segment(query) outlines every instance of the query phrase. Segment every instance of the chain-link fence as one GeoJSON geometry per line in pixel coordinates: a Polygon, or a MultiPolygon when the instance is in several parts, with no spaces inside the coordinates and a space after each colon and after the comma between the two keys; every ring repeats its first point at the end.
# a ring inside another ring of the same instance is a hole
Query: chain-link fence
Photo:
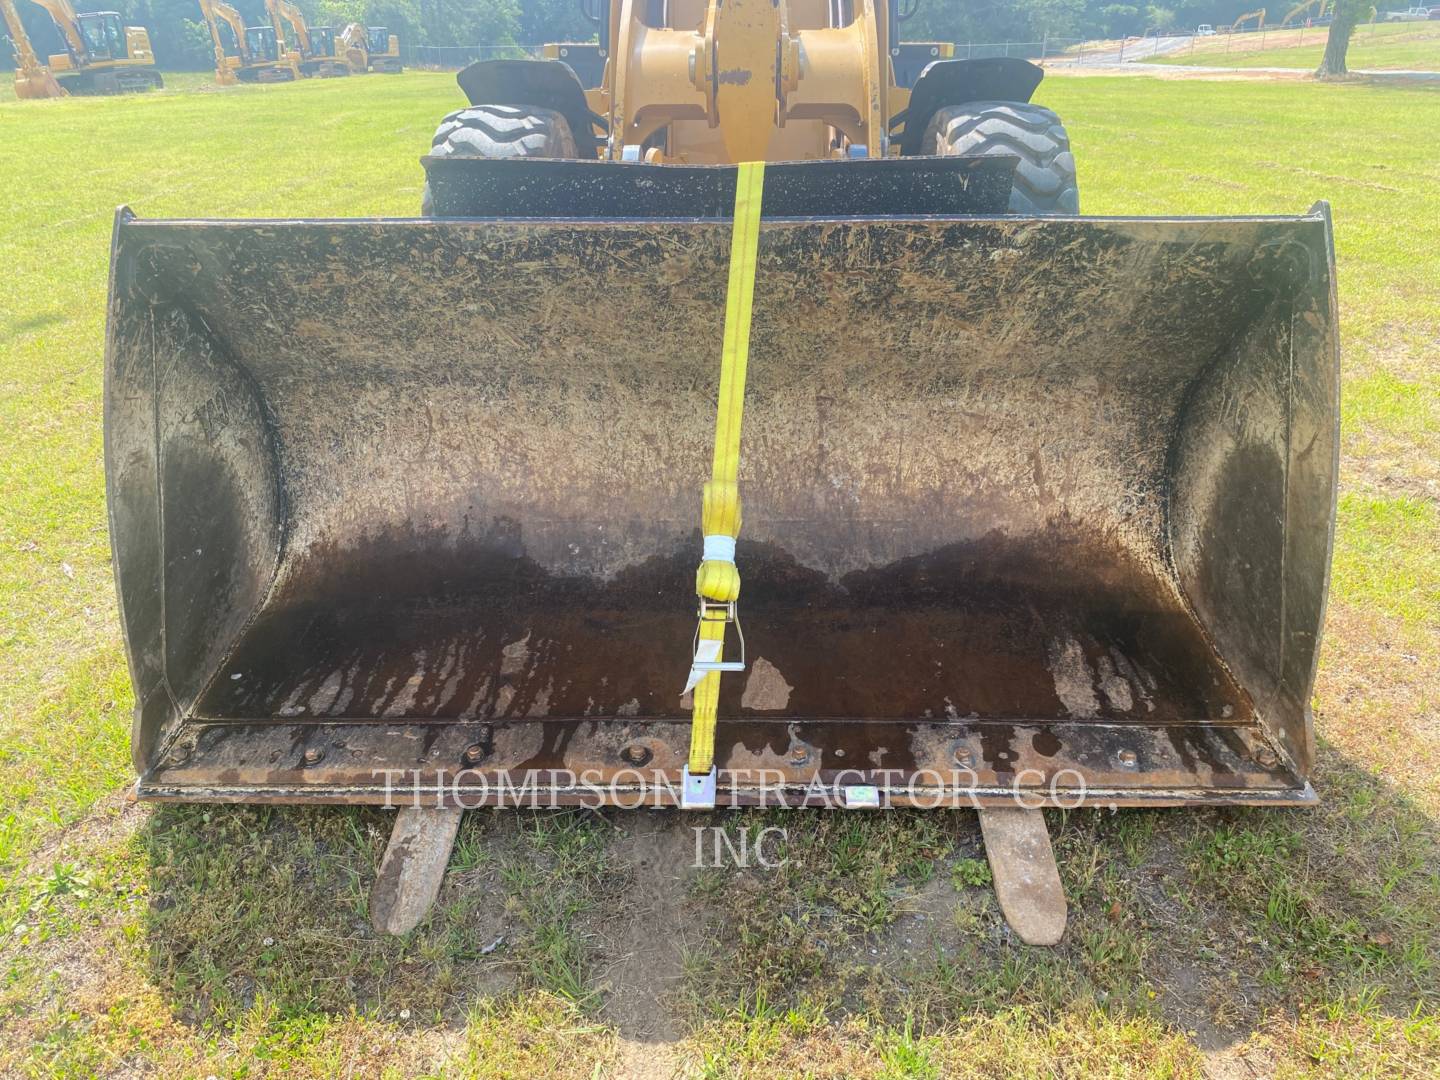
{"type": "MultiPolygon", "coordinates": [[[[1033,41],[977,42],[954,43],[951,59],[1015,58],[1050,63],[1127,63],[1177,48],[1178,35],[1101,41],[1043,37],[1033,41]]],[[[443,70],[458,70],[477,60],[535,58],[543,56],[543,46],[538,44],[506,44],[502,45],[484,45],[416,46],[409,50],[408,64],[422,69],[443,70]]]]}
{"type": "Polygon", "coordinates": [[[511,45],[434,46],[415,46],[409,61],[413,67],[438,70],[458,70],[478,60],[541,58],[542,45],[511,45]]]}
{"type": "MultiPolygon", "coordinates": [[[[1154,58],[1163,58],[1170,63],[1224,68],[1227,57],[1251,57],[1264,52],[1323,46],[1328,36],[1330,19],[1321,22],[1299,22],[1286,26],[1253,27],[1235,31],[1224,29],[1196,32],[1157,34],[1104,41],[1074,42],[1050,39],[1047,62],[1053,64],[1067,63],[1108,65],[1148,61],[1154,58]]],[[[1378,21],[1357,26],[1352,37],[1352,45],[1366,40],[1377,32],[1378,21]]],[[[1297,64],[1292,55],[1287,65],[1278,58],[1274,66],[1314,66],[1308,63],[1297,64]]],[[[1254,66],[1257,61],[1249,60],[1246,66],[1254,66]]]]}

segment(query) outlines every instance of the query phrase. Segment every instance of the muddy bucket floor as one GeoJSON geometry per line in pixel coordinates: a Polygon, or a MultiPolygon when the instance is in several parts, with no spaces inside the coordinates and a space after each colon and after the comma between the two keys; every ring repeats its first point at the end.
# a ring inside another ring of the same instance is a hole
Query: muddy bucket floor
{"type": "MultiPolygon", "coordinates": [[[[1254,719],[1251,704],[1169,584],[1115,558],[1042,546],[990,552],[979,542],[830,581],[766,545],[741,543],[745,593],[741,607],[749,671],[723,680],[722,716],[804,719],[1071,721],[1244,724],[1254,719]]],[[[694,553],[649,559],[603,583],[549,576],[527,558],[473,548],[447,558],[419,549],[409,566],[393,570],[358,560],[328,565],[323,575],[295,574],[290,595],[281,594],[247,631],[194,710],[207,719],[255,720],[685,718],[690,710],[681,694],[695,621],[685,597],[693,591],[694,553]]]]}
{"type": "MultiPolygon", "coordinates": [[[[723,802],[846,803],[848,785],[874,786],[882,802],[914,805],[1012,802],[1018,789],[1052,804],[1309,800],[1308,789],[1276,754],[1252,706],[1168,583],[1095,558],[1062,575],[1031,559],[978,559],[973,547],[848,576],[836,584],[754,544],[747,561],[745,620],[748,671],[725,679],[716,748],[723,802]]],[[[694,618],[673,600],[693,576],[693,554],[650,560],[600,585],[549,577],[525,559],[480,551],[464,562],[425,559],[394,573],[352,578],[380,584],[363,594],[334,587],[347,576],[295,577],[308,593],[282,596],[249,630],[212,683],[172,756],[141,785],[153,797],[257,798],[284,801],[669,804],[689,746],[688,702],[680,696],[694,618]]]]}

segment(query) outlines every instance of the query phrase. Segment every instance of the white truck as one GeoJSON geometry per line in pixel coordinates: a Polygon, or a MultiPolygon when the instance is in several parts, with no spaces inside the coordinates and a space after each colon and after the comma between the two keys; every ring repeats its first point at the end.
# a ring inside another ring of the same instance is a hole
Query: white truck
{"type": "Polygon", "coordinates": [[[1403,11],[1387,11],[1381,17],[1381,21],[1389,23],[1419,21],[1426,21],[1431,17],[1428,7],[1416,6],[1403,11]]]}

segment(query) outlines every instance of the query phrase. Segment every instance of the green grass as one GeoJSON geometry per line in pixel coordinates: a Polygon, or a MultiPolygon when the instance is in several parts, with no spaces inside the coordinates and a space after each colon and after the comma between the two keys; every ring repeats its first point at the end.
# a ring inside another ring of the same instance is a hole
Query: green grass
{"type": "Polygon", "coordinates": [[[1440,1061],[1440,674],[1440,156],[1414,133],[1440,130],[1440,93],[1347,85],[1050,78],[1037,96],[1068,119],[1087,213],[1197,214],[1295,212],[1324,197],[1334,204],[1344,351],[1343,479],[1329,629],[1316,699],[1321,807],[1314,811],[1075,812],[1050,818],[1073,915],[1065,941],[1053,952],[1018,948],[997,912],[971,814],[735,815],[716,818],[730,829],[789,828],[781,868],[687,873],[690,822],[642,814],[474,814],[467,817],[435,915],[403,940],[378,939],[367,925],[366,896],[390,818],[380,812],[127,807],[129,690],[116,622],[104,511],[99,415],[105,279],[113,207],[127,202],[142,216],[405,215],[418,205],[422,154],[438,117],[460,102],[452,76],[420,74],[227,91],[183,90],[131,98],[0,104],[0,215],[0,717],[0,1075],[32,1076],[633,1075],[643,1066],[704,1076],[962,1076],[1433,1075],[1440,1061]]]}
{"type": "MultiPolygon", "coordinates": [[[[210,71],[201,72],[185,71],[174,72],[166,71],[161,74],[165,84],[163,91],[158,92],[156,96],[193,92],[197,90],[216,91],[221,90],[214,85],[214,74],[210,71]]],[[[13,78],[13,72],[7,70],[0,73],[0,102],[15,101],[13,78]]]]}
{"type": "Polygon", "coordinates": [[[104,505],[100,418],[106,249],[115,207],[128,202],[142,215],[283,216],[294,213],[340,216],[414,212],[422,183],[418,161],[438,117],[456,102],[453,76],[415,75],[374,86],[361,79],[235,90],[15,103],[5,106],[6,138],[0,148],[0,175],[16,178],[0,197],[0,209],[12,224],[0,237],[0,258],[8,269],[0,283],[0,647],[6,662],[0,678],[0,767],[12,823],[0,833],[0,882],[45,833],[30,824],[72,821],[100,792],[113,790],[126,770],[129,700],[115,619],[104,505]]]}
{"type": "MultiPolygon", "coordinates": [[[[1184,48],[1172,54],[1146,58],[1142,63],[1231,67],[1235,68],[1270,67],[1315,70],[1324,52],[1327,28],[1266,31],[1263,48],[1260,34],[1235,35],[1228,40],[1222,34],[1210,39],[1196,39],[1194,49],[1184,48]]],[[[1357,28],[1347,53],[1347,65],[1350,69],[1440,71],[1440,21],[1391,24],[1367,24],[1357,28]]]]}
{"type": "Polygon", "coordinates": [[[1411,627],[1433,626],[1440,607],[1440,515],[1432,501],[1406,496],[1388,498],[1347,492],[1340,500],[1339,524],[1351,541],[1341,547],[1335,562],[1333,586],[1340,596],[1393,613],[1411,627]]]}

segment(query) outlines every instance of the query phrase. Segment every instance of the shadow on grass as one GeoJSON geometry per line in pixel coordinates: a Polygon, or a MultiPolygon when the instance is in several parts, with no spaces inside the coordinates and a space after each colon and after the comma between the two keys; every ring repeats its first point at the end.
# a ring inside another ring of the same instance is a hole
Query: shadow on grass
{"type": "Polygon", "coordinates": [[[5,336],[11,336],[43,329],[67,321],[72,315],[62,311],[52,311],[17,320],[9,324],[3,331],[5,336]]]}
{"type": "Polygon", "coordinates": [[[973,814],[905,811],[886,814],[735,812],[703,820],[670,812],[478,812],[467,815],[436,912],[403,940],[377,936],[368,923],[367,894],[393,818],[380,811],[166,806],[152,814],[141,838],[150,865],[149,954],[153,978],[189,1021],[224,1027],[262,998],[283,1018],[350,1012],[429,1023],[456,1022],[511,988],[540,987],[568,997],[630,1038],[667,1043],[708,1020],[746,1014],[757,1002],[835,1020],[855,1014],[924,1031],[964,1017],[1022,1008],[1042,1017],[1077,1007],[1160,1020],[1214,1050],[1250,1034],[1268,1014],[1357,996],[1398,1017],[1440,1005],[1440,848],[1434,822],[1379,779],[1326,753],[1316,782],[1324,801],[1318,810],[1078,811],[1050,816],[1072,909],[1065,941],[1055,950],[1026,949],[1012,938],[992,898],[973,814]],[[785,829],[778,866],[694,868],[692,828],[702,823],[753,836],[763,827],[785,829]]]}

